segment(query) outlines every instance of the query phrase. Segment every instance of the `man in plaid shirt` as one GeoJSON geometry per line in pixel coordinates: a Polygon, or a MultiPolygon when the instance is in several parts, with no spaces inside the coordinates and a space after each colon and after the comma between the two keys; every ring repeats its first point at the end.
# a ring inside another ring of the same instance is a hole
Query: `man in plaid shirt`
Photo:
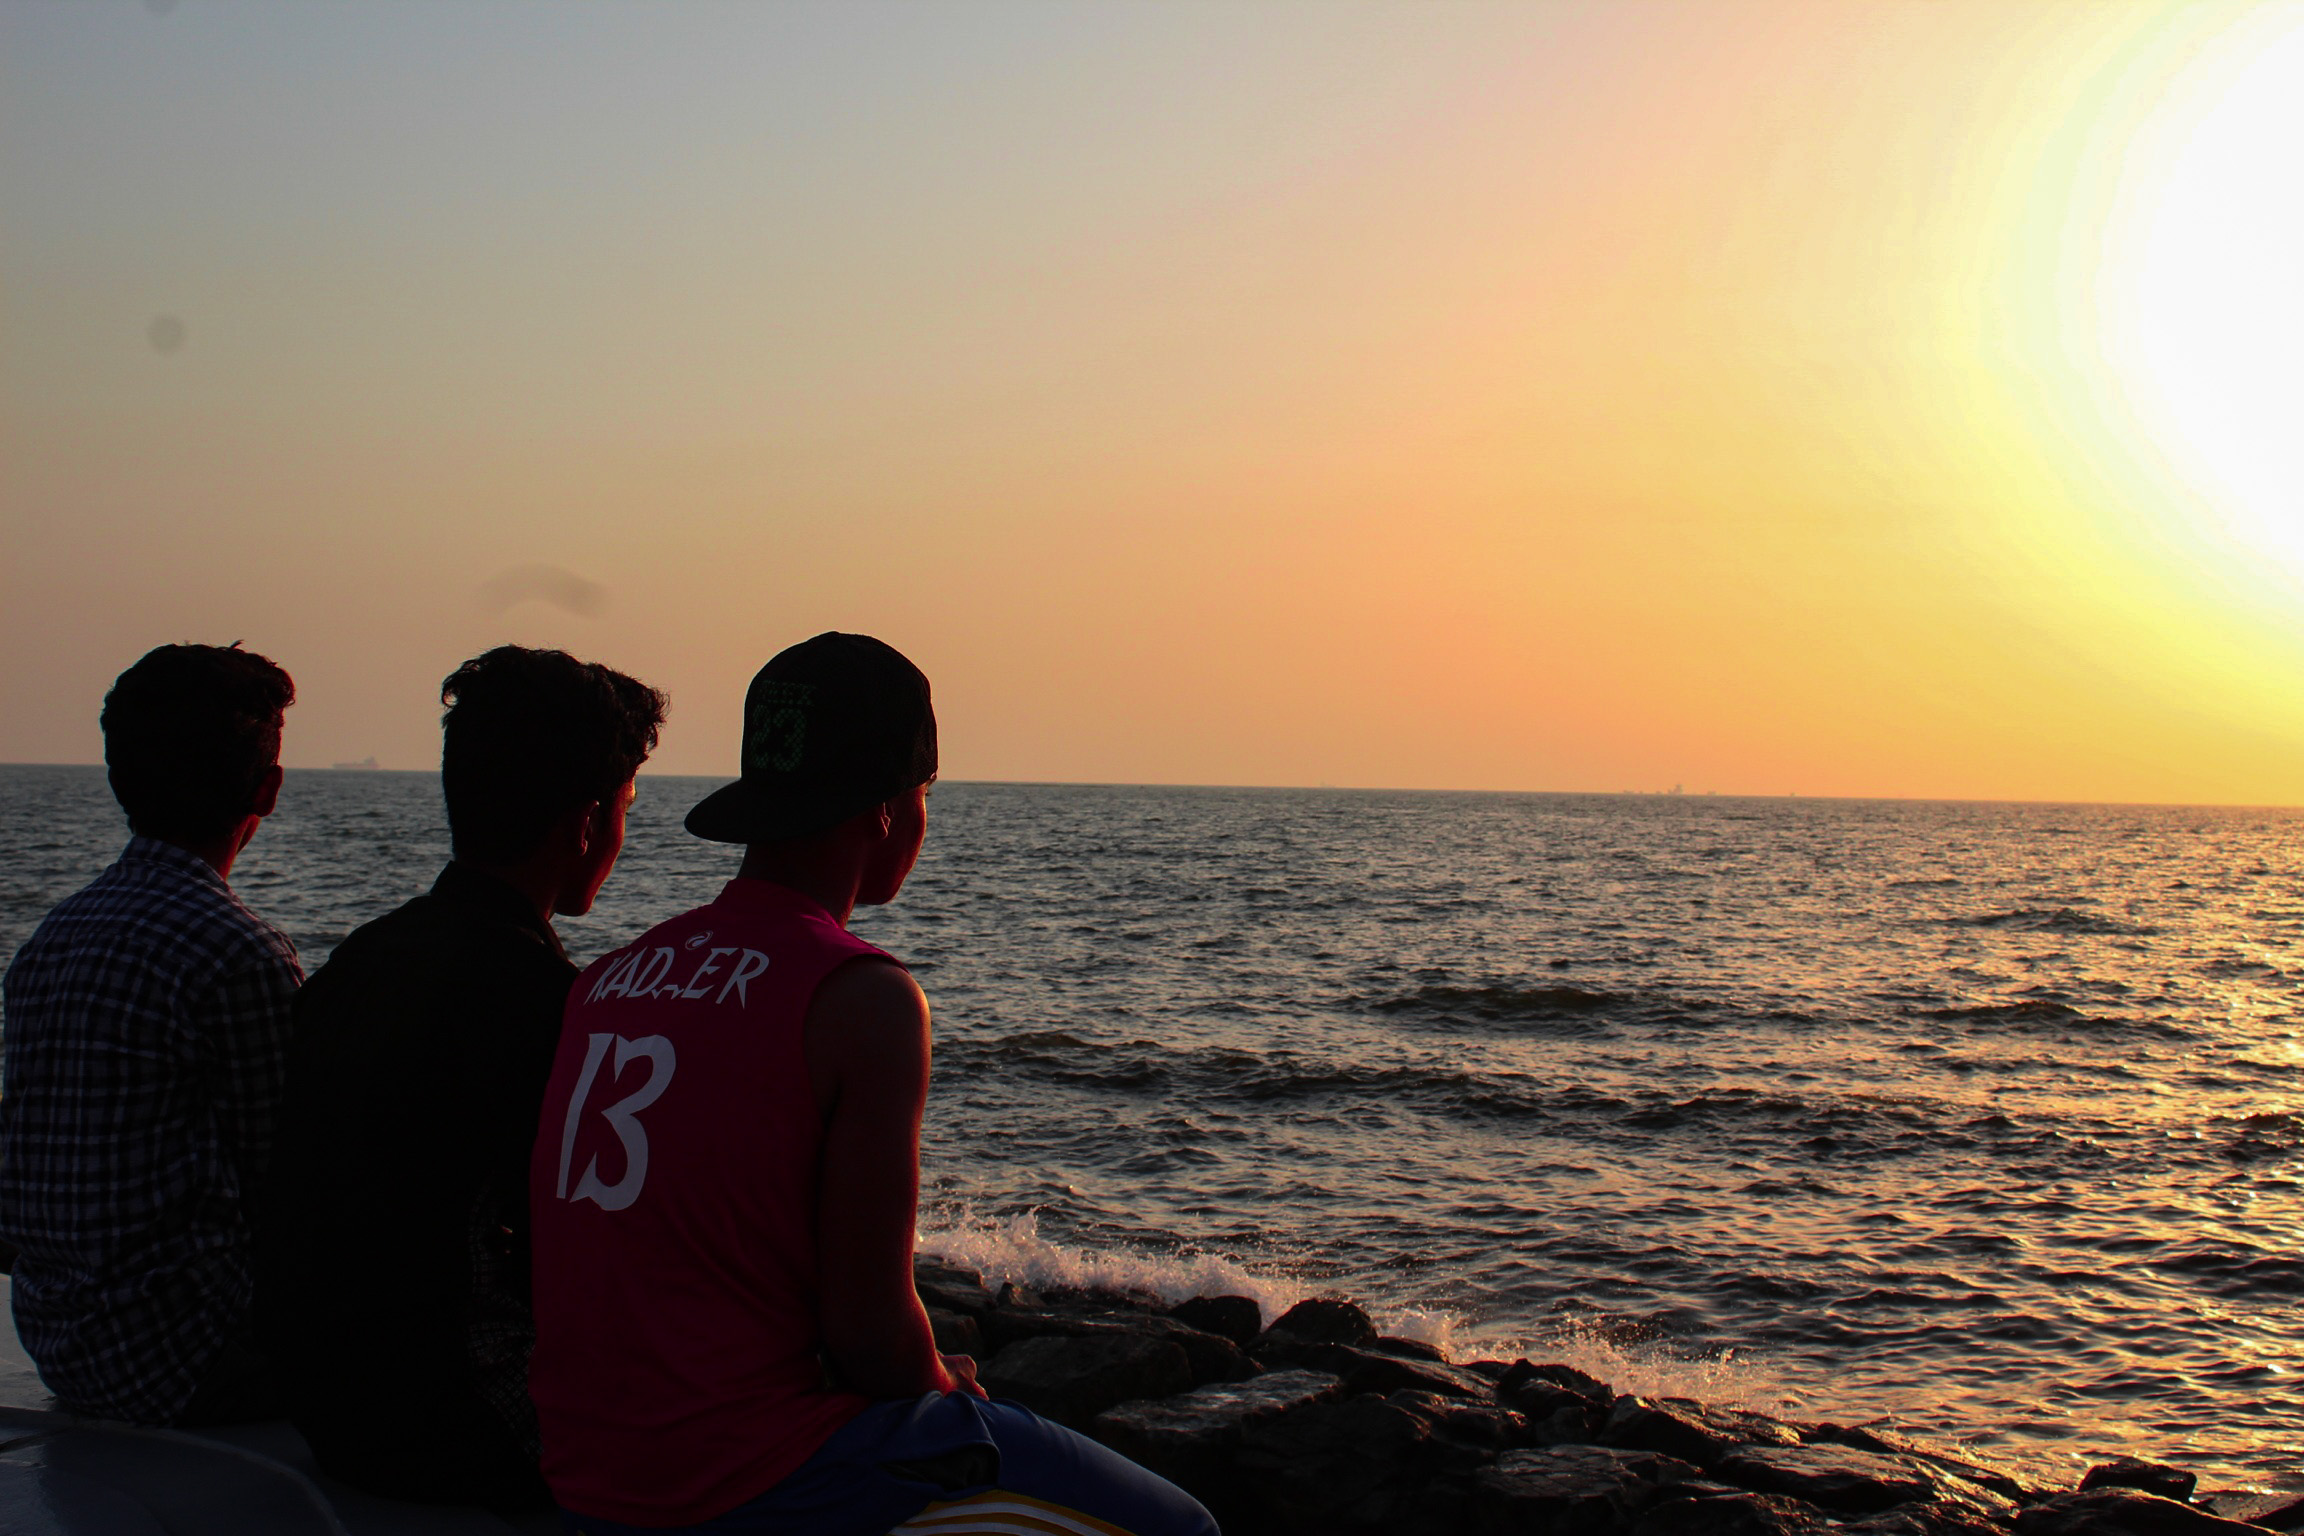
{"type": "Polygon", "coordinates": [[[13,1309],[18,1335],[50,1388],[75,1411],[147,1424],[218,1423],[278,1415],[280,1396],[252,1342],[251,1199],[264,1179],[283,1085],[291,1000],[303,976],[290,940],[245,909],[225,881],[235,859],[277,801],[282,713],[294,700],[292,679],[266,658],[234,648],[174,644],[151,651],[117,679],[102,712],[110,782],[134,834],[116,864],[50,912],[6,972],[0,1083],[0,1242],[14,1246],[13,1309]]]}

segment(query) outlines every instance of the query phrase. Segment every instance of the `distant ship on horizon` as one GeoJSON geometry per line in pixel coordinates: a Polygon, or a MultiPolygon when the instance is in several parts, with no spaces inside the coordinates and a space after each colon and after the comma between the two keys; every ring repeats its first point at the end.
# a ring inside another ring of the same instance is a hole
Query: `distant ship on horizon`
{"type": "Polygon", "coordinates": [[[357,761],[343,761],[332,763],[332,768],[337,770],[377,771],[381,768],[375,756],[371,755],[357,761]]]}

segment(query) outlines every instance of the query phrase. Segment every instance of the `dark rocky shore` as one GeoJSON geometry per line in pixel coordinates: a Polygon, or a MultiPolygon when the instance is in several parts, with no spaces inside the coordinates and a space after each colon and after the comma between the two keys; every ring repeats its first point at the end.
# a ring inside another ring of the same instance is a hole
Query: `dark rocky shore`
{"type": "Polygon", "coordinates": [[[2196,1494],[2192,1473],[2128,1458],[2091,1470],[2076,1489],[2037,1487],[1970,1457],[1872,1425],[1813,1424],[1679,1399],[1634,1397],[1567,1365],[1525,1360],[1451,1364],[1427,1344],[1381,1336],[1365,1311],[1345,1299],[1306,1300],[1265,1328],[1256,1302],[1243,1297],[1201,1297],[1170,1306],[1149,1294],[985,1288],[978,1274],[922,1257],[915,1278],[943,1349],[977,1357],[984,1387],[1090,1435],[1193,1492],[1234,1536],[1789,1536],[1823,1532],[1891,1536],[2245,1536],[2304,1532],[2304,1499],[2196,1494]]]}

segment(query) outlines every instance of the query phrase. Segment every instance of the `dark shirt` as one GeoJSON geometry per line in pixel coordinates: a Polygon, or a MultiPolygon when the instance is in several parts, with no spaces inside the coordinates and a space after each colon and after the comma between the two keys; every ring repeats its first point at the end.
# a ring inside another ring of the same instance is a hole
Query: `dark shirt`
{"type": "Polygon", "coordinates": [[[452,863],[428,893],[350,935],[298,996],[288,1092],[260,1243],[259,1308],[266,1343],[291,1395],[292,1415],[325,1471],[379,1493],[439,1500],[500,1500],[536,1490],[534,1421],[525,1380],[534,1331],[528,1296],[527,1160],[574,967],[528,898],[494,878],[452,863]]]}
{"type": "Polygon", "coordinates": [[[227,1343],[247,1329],[253,1287],[249,1201],[266,1174],[285,1066],[290,1006],[302,974],[292,944],[241,904],[222,877],[195,853],[139,836],[95,882],[53,908],[8,968],[4,986],[5,1052],[0,1084],[0,1240],[15,1247],[12,1310],[19,1335],[49,1388],[76,1410],[149,1424],[173,1423],[227,1343]]]}

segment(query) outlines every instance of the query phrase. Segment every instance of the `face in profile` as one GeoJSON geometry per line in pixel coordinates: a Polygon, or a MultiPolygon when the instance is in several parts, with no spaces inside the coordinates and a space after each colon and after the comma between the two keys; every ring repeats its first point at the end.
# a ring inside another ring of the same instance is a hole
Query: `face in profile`
{"type": "Polygon", "coordinates": [[[591,910],[619,855],[625,839],[628,811],[636,796],[636,781],[629,780],[592,815],[585,852],[555,901],[554,910],[557,915],[582,916],[591,910]]]}
{"type": "Polygon", "coordinates": [[[857,898],[862,905],[881,905],[893,900],[914,866],[924,841],[931,780],[887,802],[890,818],[888,833],[875,847],[865,869],[857,898]]]}

